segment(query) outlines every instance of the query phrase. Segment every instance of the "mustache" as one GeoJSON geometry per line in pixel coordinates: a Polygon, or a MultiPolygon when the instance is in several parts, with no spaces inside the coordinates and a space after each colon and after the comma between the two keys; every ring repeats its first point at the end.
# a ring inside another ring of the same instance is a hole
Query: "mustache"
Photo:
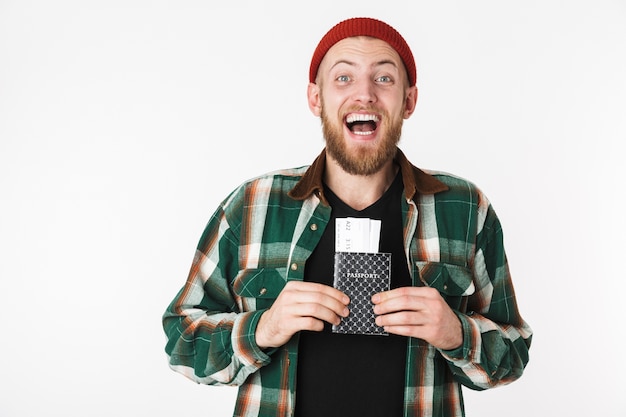
{"type": "MultiPolygon", "coordinates": [[[[388,114],[386,111],[376,106],[351,105],[339,113],[344,117],[350,113],[359,112],[363,112],[379,114],[384,116],[388,114]]],[[[321,113],[326,113],[326,107],[322,101],[320,107],[321,113]]]]}
{"type": "Polygon", "coordinates": [[[379,114],[384,115],[387,113],[383,110],[374,106],[350,106],[350,107],[346,109],[343,113],[343,117],[344,116],[350,113],[359,112],[363,112],[379,114]]]}

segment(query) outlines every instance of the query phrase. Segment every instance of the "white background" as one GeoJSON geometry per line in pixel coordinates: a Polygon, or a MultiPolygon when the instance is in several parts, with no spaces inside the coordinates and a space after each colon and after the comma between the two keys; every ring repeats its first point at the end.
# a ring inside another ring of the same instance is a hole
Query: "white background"
{"type": "Polygon", "coordinates": [[[320,37],[339,20],[360,15],[382,18],[401,31],[416,54],[420,95],[417,112],[406,124],[401,146],[416,166],[453,172],[477,183],[489,196],[504,226],[507,251],[522,313],[535,331],[530,363],[522,379],[506,387],[466,395],[468,416],[623,416],[624,373],[622,298],[626,285],[620,259],[624,257],[623,143],[626,138],[626,2],[618,0],[438,1],[322,1],[305,3],[281,1],[58,1],[0,1],[0,307],[0,416],[230,416],[236,389],[199,386],[168,369],[160,320],[165,308],[185,280],[200,233],[213,210],[225,195],[243,180],[270,170],[309,164],[323,146],[318,119],[310,114],[305,99],[309,60],[320,37]]]}

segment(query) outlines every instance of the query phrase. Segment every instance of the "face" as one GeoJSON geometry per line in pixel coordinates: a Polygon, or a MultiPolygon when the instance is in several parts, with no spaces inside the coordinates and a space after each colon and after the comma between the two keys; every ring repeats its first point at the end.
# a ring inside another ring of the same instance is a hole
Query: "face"
{"type": "Polygon", "coordinates": [[[403,120],[412,114],[417,98],[417,88],[408,86],[407,74],[401,59],[395,50],[383,40],[367,37],[351,37],[338,42],[328,52],[321,63],[316,84],[310,84],[308,92],[309,105],[313,113],[321,118],[328,156],[339,164],[344,171],[356,175],[371,175],[377,172],[395,156],[397,144],[400,138],[403,120]]]}

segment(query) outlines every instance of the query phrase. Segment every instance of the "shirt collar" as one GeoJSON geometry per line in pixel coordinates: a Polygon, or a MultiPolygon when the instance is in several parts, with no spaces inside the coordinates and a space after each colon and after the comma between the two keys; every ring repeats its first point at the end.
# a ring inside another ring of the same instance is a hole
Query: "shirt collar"
{"type": "MultiPolygon", "coordinates": [[[[400,168],[404,186],[404,191],[407,199],[415,199],[416,194],[432,194],[448,190],[448,186],[440,181],[411,164],[402,151],[398,147],[395,160],[400,168]]],[[[307,170],[299,181],[289,193],[289,196],[296,200],[304,200],[315,193],[326,206],[328,202],[324,195],[323,176],[326,163],[326,150],[324,149],[307,170]]]]}

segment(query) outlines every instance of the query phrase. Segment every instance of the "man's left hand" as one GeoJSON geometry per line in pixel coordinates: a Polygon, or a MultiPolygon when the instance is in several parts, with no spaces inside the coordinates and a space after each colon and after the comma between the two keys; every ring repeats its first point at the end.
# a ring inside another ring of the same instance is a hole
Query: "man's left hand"
{"type": "Polygon", "coordinates": [[[374,305],[374,313],[378,315],[376,319],[376,324],[384,328],[387,332],[399,335],[421,338],[436,347],[445,350],[452,350],[462,345],[463,341],[462,326],[460,320],[448,305],[437,290],[429,287],[403,287],[375,294],[372,298],[374,305]]]}

